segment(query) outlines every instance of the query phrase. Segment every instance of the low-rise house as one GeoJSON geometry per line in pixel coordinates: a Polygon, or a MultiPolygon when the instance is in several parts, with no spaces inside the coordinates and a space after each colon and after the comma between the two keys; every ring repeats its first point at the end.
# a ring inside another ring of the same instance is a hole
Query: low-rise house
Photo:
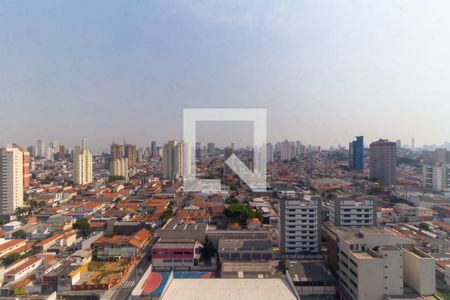
{"type": "Polygon", "coordinates": [[[272,242],[268,239],[220,239],[218,246],[218,251],[221,261],[228,260],[268,260],[272,259],[272,242]]]}
{"type": "Polygon", "coordinates": [[[73,224],[76,222],[75,218],[68,216],[61,215],[57,214],[50,216],[46,221],[47,224],[49,224],[56,229],[62,231],[67,231],[72,229],[73,228],[73,224]]]}
{"type": "Polygon", "coordinates": [[[116,235],[110,237],[104,236],[100,237],[92,243],[91,247],[93,251],[93,255],[96,259],[103,260],[117,260],[123,258],[131,258],[137,255],[149,242],[151,237],[151,232],[144,228],[134,234],[130,236],[126,236],[116,235]]]}
{"type": "Polygon", "coordinates": [[[184,211],[179,211],[175,217],[175,218],[185,220],[191,220],[195,222],[196,223],[204,223],[208,224],[210,220],[210,215],[207,213],[201,213],[203,212],[196,213],[184,211]]]}
{"type": "Polygon", "coordinates": [[[423,207],[416,207],[403,203],[399,203],[395,205],[395,209],[399,214],[401,222],[402,221],[407,222],[428,221],[432,220],[433,216],[433,211],[430,209],[423,207]]]}
{"type": "Polygon", "coordinates": [[[7,231],[11,231],[17,229],[19,229],[22,225],[22,223],[18,221],[14,221],[7,223],[2,226],[2,230],[7,231]]]}
{"type": "Polygon", "coordinates": [[[189,224],[180,219],[175,219],[175,218],[166,223],[166,225],[162,229],[160,233],[161,238],[166,240],[189,239],[193,241],[199,240],[203,244],[206,240],[206,231],[208,227],[208,224],[202,223],[193,223],[189,224]]]}
{"type": "Polygon", "coordinates": [[[27,244],[27,241],[25,240],[20,239],[6,240],[2,238],[0,238],[0,257],[4,257],[12,253],[16,250],[19,249],[27,244]]]}
{"type": "Polygon", "coordinates": [[[324,262],[320,261],[296,261],[290,260],[286,262],[286,271],[292,281],[297,293],[301,296],[323,298],[329,297],[334,299],[336,295],[336,285],[337,281],[324,262]]]}
{"type": "Polygon", "coordinates": [[[30,274],[40,266],[41,266],[43,262],[43,258],[35,257],[37,256],[31,256],[33,257],[26,258],[18,262],[13,264],[6,269],[5,268],[4,278],[4,282],[9,282],[13,281],[18,280],[30,274]]]}
{"type": "Polygon", "coordinates": [[[247,225],[247,229],[250,230],[259,230],[261,227],[261,221],[257,218],[250,218],[246,220],[247,225]]]}
{"type": "Polygon", "coordinates": [[[48,294],[56,291],[58,292],[62,292],[71,290],[71,286],[80,280],[81,274],[87,271],[87,265],[82,265],[82,266],[74,264],[69,260],[61,265],[57,268],[45,274],[42,278],[41,283],[41,287],[42,293],[48,294]]]}
{"type": "Polygon", "coordinates": [[[47,206],[51,206],[54,204],[62,201],[64,197],[63,193],[58,193],[48,192],[46,193],[38,193],[33,195],[33,201],[40,202],[44,202],[47,206]]]}
{"type": "Polygon", "coordinates": [[[60,238],[61,240],[62,236],[61,234],[54,234],[48,238],[39,242],[40,243],[36,243],[33,247],[39,251],[45,251],[57,243],[60,243],[60,238]]]}
{"type": "Polygon", "coordinates": [[[152,248],[152,266],[156,269],[179,270],[190,270],[197,265],[200,258],[200,250],[202,246],[200,242],[189,239],[184,239],[170,240],[160,239],[152,248]]]}

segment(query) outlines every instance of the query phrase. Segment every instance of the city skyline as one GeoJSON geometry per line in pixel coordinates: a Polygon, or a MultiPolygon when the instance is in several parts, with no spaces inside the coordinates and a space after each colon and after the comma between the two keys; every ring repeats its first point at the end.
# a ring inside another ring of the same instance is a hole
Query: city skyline
{"type": "Polygon", "coordinates": [[[450,3],[442,1],[430,2],[425,9],[420,1],[411,1],[364,3],[342,2],[338,5],[323,1],[311,3],[295,2],[268,2],[263,5],[256,1],[238,2],[134,2],[110,1],[108,6],[95,2],[10,1],[1,3],[0,33],[5,40],[0,49],[0,69],[8,71],[1,74],[0,125],[3,129],[0,144],[11,142],[28,144],[37,139],[50,140],[54,138],[74,146],[81,137],[89,138],[93,150],[100,151],[114,139],[126,137],[127,142],[142,145],[153,139],[160,143],[169,139],[182,139],[182,109],[195,107],[268,108],[268,140],[301,140],[308,144],[328,146],[348,143],[355,136],[363,134],[368,142],[380,138],[407,141],[414,137],[417,144],[439,144],[448,139],[440,130],[450,125],[446,112],[450,107],[450,90],[446,82],[450,68],[448,56],[450,45],[445,39],[450,33],[450,21],[446,16],[450,3]]]}

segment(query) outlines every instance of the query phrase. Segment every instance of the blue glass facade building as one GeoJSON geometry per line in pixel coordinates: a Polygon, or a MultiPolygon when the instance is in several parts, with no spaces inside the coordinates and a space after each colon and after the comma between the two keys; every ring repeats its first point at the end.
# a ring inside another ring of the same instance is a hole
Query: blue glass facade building
{"type": "Polygon", "coordinates": [[[364,168],[364,141],[363,136],[357,136],[355,141],[352,141],[349,146],[349,168],[352,170],[363,170],[364,168]]]}

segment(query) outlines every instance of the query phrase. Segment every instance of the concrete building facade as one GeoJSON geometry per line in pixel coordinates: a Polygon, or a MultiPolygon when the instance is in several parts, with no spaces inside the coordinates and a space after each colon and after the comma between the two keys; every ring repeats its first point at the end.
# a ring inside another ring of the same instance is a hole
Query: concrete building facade
{"type": "Polygon", "coordinates": [[[332,224],[336,226],[375,226],[377,223],[376,207],[373,199],[361,198],[354,199],[332,199],[330,202],[330,209],[329,218],[332,224]]]}
{"type": "Polygon", "coordinates": [[[283,192],[278,194],[280,211],[279,227],[280,237],[280,246],[281,254],[290,257],[294,257],[298,255],[320,252],[320,219],[321,201],[320,197],[309,194],[292,194],[283,192]]]}
{"type": "Polygon", "coordinates": [[[396,184],[396,142],[390,142],[386,140],[381,139],[377,141],[370,144],[370,178],[377,181],[382,184],[386,186],[392,186],[396,184]]]}
{"type": "Polygon", "coordinates": [[[128,158],[119,158],[110,162],[110,175],[115,176],[123,176],[127,181],[129,176],[128,167],[128,158]]]}
{"type": "Polygon", "coordinates": [[[78,146],[74,153],[73,174],[73,178],[74,184],[82,184],[80,185],[91,183],[93,180],[93,171],[92,156],[87,147],[86,143],[86,139],[83,138],[81,150],[78,146]]]}
{"type": "Polygon", "coordinates": [[[11,215],[19,207],[23,206],[23,189],[24,185],[23,164],[23,152],[16,148],[0,148],[0,215],[11,215]]]}

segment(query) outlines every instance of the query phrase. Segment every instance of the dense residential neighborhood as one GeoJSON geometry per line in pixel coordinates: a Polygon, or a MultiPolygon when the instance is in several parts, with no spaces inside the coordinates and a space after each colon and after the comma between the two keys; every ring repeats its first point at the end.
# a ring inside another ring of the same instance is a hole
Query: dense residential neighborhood
{"type": "MultiPolygon", "coordinates": [[[[435,179],[427,175],[427,165],[400,163],[393,166],[396,177],[395,184],[387,185],[374,178],[370,171],[374,151],[380,152],[376,157],[382,167],[376,172],[383,172],[384,150],[377,140],[375,150],[362,151],[355,146],[327,150],[286,141],[273,145],[268,143],[267,190],[253,192],[233,171],[224,172],[224,150],[216,147],[199,148],[196,166],[199,177],[220,176],[223,190],[202,192],[184,192],[182,177],[184,164],[170,163],[172,155],[181,157],[180,141],[168,143],[160,147],[144,147],[125,176],[112,173],[113,158],[128,161],[123,148],[136,146],[111,144],[111,153],[90,154],[87,141],[83,139],[84,150],[70,150],[47,157],[38,156],[33,145],[26,149],[17,146],[5,149],[28,159],[18,163],[27,182],[23,187],[22,205],[16,206],[12,214],[3,214],[0,236],[1,294],[5,299],[39,297],[47,299],[172,299],[181,293],[192,293],[190,289],[200,289],[217,280],[225,286],[236,286],[236,292],[251,295],[250,285],[264,292],[265,284],[259,285],[259,279],[267,282],[274,290],[265,292],[267,299],[286,293],[285,300],[313,297],[328,299],[378,299],[384,295],[392,299],[403,296],[414,298],[435,297],[449,289],[450,255],[448,237],[450,227],[447,185],[438,191],[428,191],[428,182],[435,179]],[[76,183],[74,173],[91,168],[88,182],[76,183]],[[74,158],[88,155],[79,169],[74,168],[74,158]],[[174,174],[172,178],[166,178],[165,174],[174,174]]],[[[422,151],[400,148],[394,154],[396,162],[408,157],[419,162],[425,159],[430,163],[449,161],[450,153],[443,150],[422,151]]],[[[249,149],[229,149],[251,168],[253,161],[249,149]]],[[[382,142],[388,148],[393,144],[382,142]]]]}

